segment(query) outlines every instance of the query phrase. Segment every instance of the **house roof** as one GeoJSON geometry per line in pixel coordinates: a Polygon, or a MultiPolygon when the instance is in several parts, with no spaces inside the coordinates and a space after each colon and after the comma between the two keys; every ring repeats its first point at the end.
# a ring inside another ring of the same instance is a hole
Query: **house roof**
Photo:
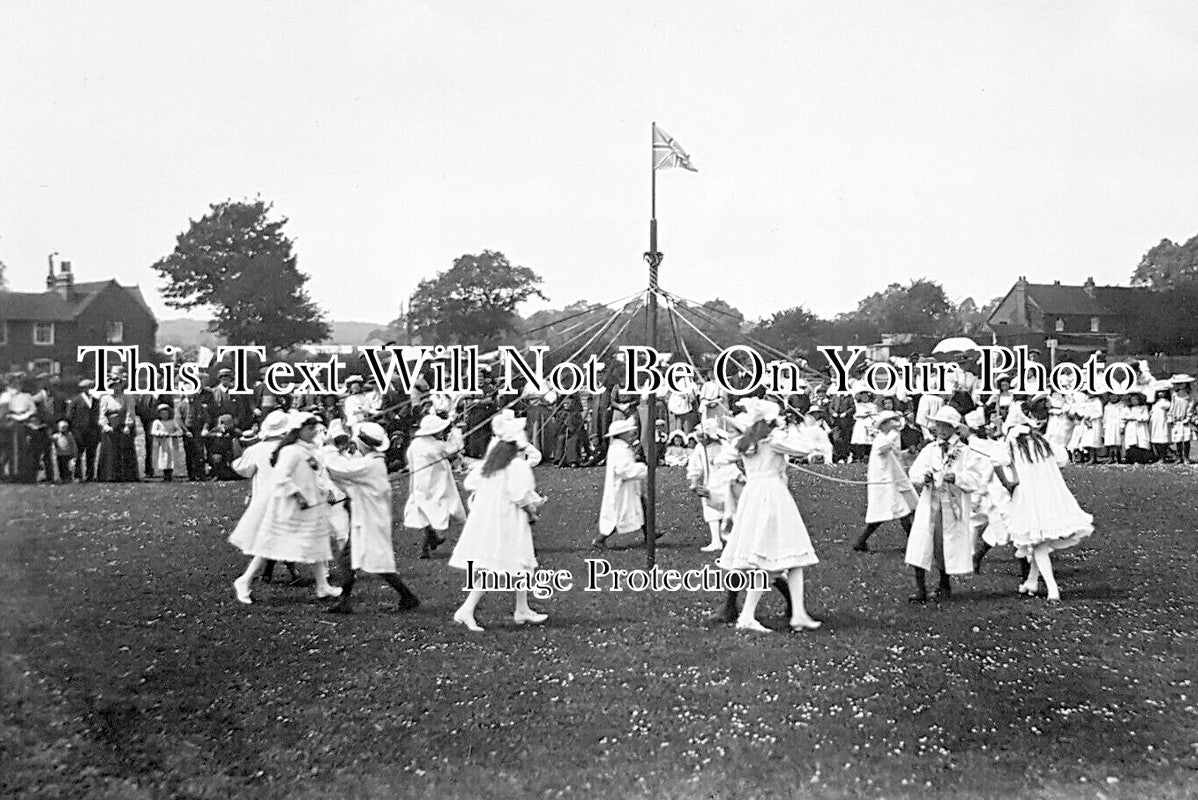
{"type": "Polygon", "coordinates": [[[110,286],[115,286],[127,292],[150,317],[154,316],[138,286],[121,286],[114,278],[104,281],[74,283],[70,299],[63,298],[57,291],[34,292],[0,292],[0,319],[39,321],[69,321],[74,319],[98,296],[110,286]]]}
{"type": "Polygon", "coordinates": [[[1050,314],[1067,315],[1100,316],[1118,314],[1122,302],[1126,297],[1145,291],[1137,288],[1114,286],[1093,286],[1093,297],[1084,286],[1053,284],[1027,284],[1026,288],[1028,299],[1033,302],[1043,311],[1050,314]]]}

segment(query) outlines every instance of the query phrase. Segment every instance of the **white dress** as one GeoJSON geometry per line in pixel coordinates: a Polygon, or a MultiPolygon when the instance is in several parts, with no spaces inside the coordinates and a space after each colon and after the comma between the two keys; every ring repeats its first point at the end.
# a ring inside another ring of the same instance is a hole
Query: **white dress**
{"type": "Polygon", "coordinates": [[[250,555],[281,561],[315,563],[331,560],[328,492],[319,479],[319,464],[315,447],[302,441],[280,448],[267,501],[261,522],[245,552],[250,555]],[[309,508],[301,508],[295,493],[301,494],[309,508]]]}
{"type": "Polygon", "coordinates": [[[982,541],[994,548],[1011,543],[1006,521],[1009,513],[1010,494],[997,475],[997,467],[1008,468],[1011,463],[1010,450],[1005,442],[972,437],[968,443],[972,456],[976,459],[973,465],[979,475],[979,488],[973,494],[973,507],[971,513],[971,525],[975,534],[980,530],[982,541]]]}
{"type": "Polygon", "coordinates": [[[1035,545],[1047,542],[1055,550],[1074,546],[1093,533],[1093,517],[1082,510],[1064,482],[1058,464],[1060,453],[1039,458],[1029,446],[1030,459],[1023,453],[1018,440],[1009,438],[1011,457],[1020,482],[1012,495],[1008,513],[1007,523],[1010,539],[1020,557],[1028,556],[1035,545]]]}
{"type": "Polygon", "coordinates": [[[383,453],[372,452],[358,457],[338,453],[329,454],[325,460],[325,466],[331,479],[345,492],[349,499],[349,535],[351,568],[374,574],[395,573],[396,569],[392,537],[392,490],[383,453]]]}
{"type": "Polygon", "coordinates": [[[1077,418],[1067,447],[1070,451],[1091,448],[1098,448],[1103,446],[1103,405],[1100,398],[1081,395],[1073,401],[1072,410],[1077,418]]]}
{"type": "Polygon", "coordinates": [[[866,524],[900,519],[914,512],[919,498],[903,467],[898,455],[901,450],[900,432],[896,430],[878,434],[872,443],[867,472],[867,507],[865,519],[866,524]]]}
{"type": "Polygon", "coordinates": [[[1192,399],[1188,394],[1175,393],[1171,401],[1169,417],[1171,430],[1171,441],[1175,443],[1192,441],[1194,437],[1192,428],[1189,423],[1189,418],[1192,408],[1192,399]]]}
{"type": "Polygon", "coordinates": [[[253,555],[250,551],[256,534],[264,517],[268,500],[274,487],[274,468],[270,463],[270,458],[280,443],[274,439],[256,443],[247,448],[240,457],[232,463],[231,468],[243,477],[252,479],[248,503],[237,525],[227,540],[247,555],[253,555]]]}
{"type": "Polygon", "coordinates": [[[1162,398],[1155,401],[1151,406],[1149,422],[1149,433],[1151,444],[1169,444],[1171,440],[1171,428],[1169,417],[1171,402],[1166,399],[1162,398]]]}
{"type": "Polygon", "coordinates": [[[160,471],[168,470],[177,471],[184,468],[186,463],[183,447],[183,429],[175,419],[166,420],[156,419],[151,424],[150,435],[152,443],[152,457],[155,468],[160,471]]]}
{"type": "Polygon", "coordinates": [[[855,406],[854,417],[855,419],[850,441],[851,445],[866,445],[871,444],[874,433],[872,425],[873,418],[878,412],[877,404],[870,402],[858,402],[855,406]]]}
{"type": "Polygon", "coordinates": [[[1121,403],[1111,402],[1104,405],[1103,418],[1103,445],[1117,447],[1123,445],[1123,432],[1126,421],[1125,412],[1127,407],[1121,403]]]}
{"type": "Polygon", "coordinates": [[[647,465],[637,462],[628,443],[620,439],[613,439],[609,445],[606,464],[604,489],[601,502],[598,527],[601,534],[607,536],[613,533],[628,533],[640,529],[644,525],[643,509],[641,501],[642,483],[647,474],[647,465]]]}
{"type": "Polygon", "coordinates": [[[1063,395],[1059,393],[1053,393],[1049,399],[1049,418],[1044,437],[1060,448],[1067,449],[1070,443],[1074,422],[1069,416],[1071,409],[1070,401],[1063,395]]]}
{"type": "Polygon", "coordinates": [[[466,570],[472,560],[474,569],[498,573],[532,573],[537,567],[531,525],[521,505],[538,506],[544,500],[535,492],[535,480],[532,469],[524,459],[515,458],[504,469],[489,476],[482,476],[482,463],[475,466],[465,479],[465,488],[473,494],[470,513],[448,563],[450,567],[466,570]]]}
{"type": "Polygon", "coordinates": [[[909,478],[922,486],[904,558],[906,564],[926,570],[934,566],[937,537],[941,537],[945,573],[952,575],[973,573],[974,536],[971,524],[973,494],[983,486],[977,468],[980,460],[970,456],[968,448],[955,436],[946,442],[934,441],[924,446],[909,470],[909,478]],[[943,480],[950,472],[956,480],[951,483],[943,480]],[[924,484],[925,475],[932,475],[932,485],[924,484]]]}
{"type": "Polygon", "coordinates": [[[441,441],[429,436],[415,437],[409,446],[407,454],[407,465],[410,472],[409,493],[404,509],[404,525],[409,528],[421,529],[430,527],[438,531],[447,530],[451,519],[460,521],[465,519],[465,510],[453,476],[450,458],[461,449],[461,439],[452,435],[447,441],[441,441]]]}
{"type": "Polygon", "coordinates": [[[818,563],[810,537],[787,483],[787,456],[805,457],[807,453],[796,435],[776,430],[766,439],[758,443],[756,451],[742,455],[746,482],[738,503],[732,532],[717,563],[724,570],[762,570],[775,573],[818,563]]]}
{"type": "Polygon", "coordinates": [[[738,477],[739,471],[735,465],[716,461],[723,447],[718,442],[703,446],[696,446],[691,453],[687,466],[687,478],[690,483],[706,487],[710,496],[701,499],[702,516],[705,522],[720,521],[729,517],[730,507],[733,503],[730,493],[731,482],[738,477]]]}

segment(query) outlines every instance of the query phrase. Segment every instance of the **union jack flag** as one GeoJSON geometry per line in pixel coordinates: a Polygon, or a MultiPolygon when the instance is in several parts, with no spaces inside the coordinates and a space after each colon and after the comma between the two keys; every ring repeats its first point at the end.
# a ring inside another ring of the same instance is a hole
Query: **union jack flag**
{"type": "Polygon", "coordinates": [[[653,170],[676,167],[681,167],[690,171],[697,172],[697,168],[691,163],[689,156],[675,140],[653,123],[652,129],[653,137],[652,151],[653,155],[653,170]]]}

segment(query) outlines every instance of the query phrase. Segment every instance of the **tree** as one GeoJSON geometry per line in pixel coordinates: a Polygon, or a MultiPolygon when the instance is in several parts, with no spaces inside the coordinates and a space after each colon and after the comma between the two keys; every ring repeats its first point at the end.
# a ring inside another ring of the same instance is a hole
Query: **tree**
{"type": "Polygon", "coordinates": [[[152,266],[167,282],[162,292],[167,306],[183,309],[211,306],[214,316],[209,328],[223,336],[230,345],[258,345],[267,348],[268,356],[300,344],[324,341],[331,329],[303,286],[309,277],[298,270],[291,242],[281,231],[287,219],[268,220],[271,206],[260,199],[252,203],[227,201],[210,206],[209,213],[199,220],[191,220],[188,230],[178,236],[174,251],[152,266]]]}
{"type": "Polygon", "coordinates": [[[827,322],[800,305],[774,313],[769,319],[762,321],[753,332],[754,337],[767,344],[791,355],[811,358],[817,346],[824,343],[820,340],[822,331],[826,328],[827,322]]]}
{"type": "Polygon", "coordinates": [[[1195,281],[1198,277],[1198,236],[1194,236],[1181,246],[1165,238],[1145,254],[1131,276],[1131,283],[1135,286],[1146,286],[1157,290],[1177,287],[1195,281]]]}
{"type": "Polygon", "coordinates": [[[529,268],[511,265],[501,252],[486,250],[478,255],[464,255],[458,258],[450,269],[420,283],[413,296],[409,312],[413,326],[425,344],[443,345],[454,344],[471,344],[487,350],[503,342],[504,337],[516,331],[519,323],[516,307],[533,296],[547,299],[537,287],[542,283],[542,278],[529,268]]]}
{"type": "Polygon", "coordinates": [[[940,284],[926,279],[918,279],[905,286],[895,283],[890,285],[884,290],[869,296],[860,301],[855,316],[874,325],[882,332],[938,335],[951,332],[956,326],[953,317],[953,307],[940,284]]]}
{"type": "Polygon", "coordinates": [[[1002,297],[994,298],[984,306],[979,308],[971,297],[967,297],[955,306],[953,313],[957,323],[957,331],[946,331],[946,333],[961,333],[969,335],[983,331],[990,316],[1001,301],[1002,297]]]}

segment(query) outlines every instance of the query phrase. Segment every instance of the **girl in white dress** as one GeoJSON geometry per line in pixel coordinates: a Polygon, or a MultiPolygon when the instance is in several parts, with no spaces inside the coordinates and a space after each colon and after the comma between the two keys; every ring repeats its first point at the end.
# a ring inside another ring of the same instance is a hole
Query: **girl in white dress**
{"type": "Polygon", "coordinates": [[[1136,388],[1127,397],[1128,406],[1125,411],[1124,446],[1124,460],[1128,463],[1150,463],[1152,459],[1149,425],[1149,409],[1146,403],[1147,398],[1146,389],[1136,388]]]}
{"type": "MultiPolygon", "coordinates": [[[[979,476],[978,489],[974,492],[970,522],[975,539],[974,572],[980,573],[983,559],[990,549],[1010,544],[1010,538],[1006,523],[1011,493],[1018,482],[1012,471],[1010,453],[1005,440],[988,438],[986,421],[982,409],[976,409],[963,417],[970,431],[967,446],[975,460],[973,466],[979,476]]],[[[1027,561],[1020,560],[1025,578],[1027,561]]],[[[1010,413],[1011,405],[1007,405],[1007,413],[1010,413]]]]}
{"type": "Polygon", "coordinates": [[[851,449],[854,461],[863,461],[868,458],[874,434],[873,421],[874,417],[878,412],[878,407],[874,400],[873,394],[859,385],[855,394],[854,423],[850,440],[851,449]]]}
{"type": "Polygon", "coordinates": [[[1103,412],[1102,428],[1103,434],[1103,444],[1108,463],[1122,463],[1123,433],[1126,422],[1126,398],[1121,398],[1113,394],[1107,394],[1103,412]]]}
{"type": "Polygon", "coordinates": [[[1099,396],[1076,392],[1071,406],[1075,422],[1068,450],[1075,455],[1078,463],[1098,464],[1098,455],[1102,445],[1102,433],[1103,405],[1099,396]]]}
{"type": "Polygon", "coordinates": [[[338,597],[342,590],[328,584],[328,563],[331,557],[328,491],[319,476],[320,465],[314,443],[319,419],[315,414],[298,412],[288,415],[289,429],[277,448],[267,459],[273,469],[260,521],[242,550],[253,557],[245,573],[233,583],[239,602],[251,603],[249,583],[268,560],[313,564],[317,598],[338,597]]]}
{"type": "Polygon", "coordinates": [[[878,432],[872,442],[867,473],[867,508],[865,518],[865,528],[853,546],[856,551],[869,552],[868,539],[885,521],[898,520],[905,533],[909,536],[919,496],[913,487],[899,458],[901,450],[901,430],[903,426],[903,416],[897,411],[884,411],[877,416],[875,423],[878,432]]]}
{"type": "MultiPolygon", "coordinates": [[[[231,465],[233,470],[243,477],[252,479],[250,492],[245,510],[227,541],[247,555],[253,555],[249,550],[265,513],[268,498],[273,488],[274,472],[271,457],[290,428],[290,421],[287,412],[277,410],[269,413],[263,421],[259,431],[259,441],[245,449],[240,457],[231,465]]],[[[250,561],[253,569],[234,582],[235,592],[239,601],[246,603],[250,602],[249,584],[260,571],[255,561],[250,561]]],[[[261,562],[262,570],[273,569],[273,562],[261,562]]],[[[289,564],[294,579],[299,577],[293,566],[289,564]]],[[[264,573],[263,580],[269,581],[264,573]]]]}
{"type": "Polygon", "coordinates": [[[722,536],[725,520],[731,521],[730,508],[733,504],[731,493],[731,483],[740,475],[736,465],[717,463],[726,435],[713,420],[708,420],[696,434],[697,442],[690,455],[687,465],[687,478],[690,490],[700,498],[702,515],[709,528],[710,543],[700,549],[705,552],[717,552],[723,548],[722,536]]]}
{"type": "Polygon", "coordinates": [[[183,430],[178,420],[174,418],[173,410],[169,404],[159,404],[157,408],[157,419],[153,420],[150,430],[153,452],[153,462],[157,470],[161,472],[164,481],[172,481],[174,472],[186,464],[183,449],[183,430]]]}
{"type": "Polygon", "coordinates": [[[340,555],[341,572],[346,576],[341,588],[341,598],[328,610],[332,613],[352,614],[351,593],[359,571],[378,575],[400,595],[399,610],[408,610],[418,607],[419,601],[397,574],[392,537],[392,489],[388,476],[385,455],[390,445],[389,437],[381,425],[370,421],[354,425],[352,436],[358,455],[345,451],[334,451],[325,457],[325,467],[330,477],[347,494],[349,517],[349,539],[340,555]]]}
{"type": "MultiPolygon", "coordinates": [[[[528,443],[524,433],[524,420],[517,419],[504,423],[498,432],[499,442],[467,476],[464,487],[474,494],[470,511],[458,542],[449,560],[449,567],[512,576],[524,574],[529,582],[537,566],[531,526],[537,519],[537,510],[544,501],[536,492],[533,472],[527,461],[519,457],[520,452],[528,443]]],[[[473,631],[483,631],[473,616],[484,590],[473,589],[453,616],[453,620],[473,631]]],[[[528,591],[516,590],[514,618],[517,623],[543,623],[548,616],[535,612],[528,604],[528,591]]]]}
{"type": "Polygon", "coordinates": [[[637,461],[632,448],[638,426],[635,417],[612,422],[606,435],[611,441],[607,449],[604,489],[601,501],[598,525],[599,535],[591,543],[597,549],[605,549],[607,538],[614,533],[631,533],[642,529],[644,525],[644,511],[642,502],[643,482],[647,474],[647,465],[637,461]]]}
{"type": "Polygon", "coordinates": [[[1049,417],[1045,437],[1056,446],[1067,451],[1070,442],[1074,425],[1074,421],[1071,415],[1071,402],[1064,393],[1054,391],[1049,398],[1049,417]]]}
{"type": "Polygon", "coordinates": [[[1064,482],[1058,465],[1066,462],[1065,453],[1056,450],[1036,429],[1036,423],[1024,413],[1009,419],[1007,425],[1006,440],[1010,450],[1013,470],[1019,482],[1012,493],[1007,519],[1007,526],[1011,542],[1015,545],[1017,555],[1030,560],[1028,578],[1019,587],[1020,594],[1033,595],[1037,593],[1040,577],[1044,578],[1048,599],[1054,602],[1060,599],[1059,588],[1054,577],[1050,555],[1052,551],[1074,546],[1093,533],[1093,517],[1082,510],[1064,482]]]}
{"type": "Polygon", "coordinates": [[[429,559],[436,548],[445,541],[444,533],[448,530],[451,520],[465,520],[465,510],[453,476],[451,459],[464,448],[462,438],[456,429],[451,429],[449,420],[434,414],[428,414],[422,418],[409,446],[406,457],[409,474],[409,494],[404,507],[404,526],[424,531],[424,538],[420,558],[429,559]]]}
{"type": "MultiPolygon", "coordinates": [[[[776,402],[755,399],[740,401],[747,411],[738,421],[744,432],[734,445],[744,464],[746,483],[738,504],[731,535],[717,564],[723,569],[736,571],[757,570],[786,575],[792,603],[791,630],[815,630],[822,624],[808,615],[804,602],[804,569],[818,562],[810,537],[787,484],[787,456],[805,457],[807,453],[797,435],[774,429],[781,412],[776,402]]],[[[738,629],[769,632],[756,618],[756,610],[765,590],[748,588],[744,606],[735,624],[738,629]]]]}
{"type": "Polygon", "coordinates": [[[1156,382],[1149,388],[1154,396],[1149,415],[1149,434],[1153,452],[1155,459],[1159,461],[1167,461],[1171,435],[1170,413],[1171,399],[1170,385],[1166,382],[1156,382]]]}

